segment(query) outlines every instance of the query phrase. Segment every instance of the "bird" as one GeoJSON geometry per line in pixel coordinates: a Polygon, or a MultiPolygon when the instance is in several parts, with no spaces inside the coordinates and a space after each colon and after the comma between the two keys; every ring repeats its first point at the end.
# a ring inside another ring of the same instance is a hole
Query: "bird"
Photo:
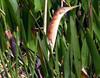
{"type": "Polygon", "coordinates": [[[53,50],[55,44],[57,33],[57,32],[61,18],[63,17],[65,13],[75,8],[79,7],[79,5],[75,5],[77,6],[66,7],[62,7],[57,10],[53,16],[53,17],[48,27],[47,33],[48,43],[51,47],[51,50],[53,50]]]}

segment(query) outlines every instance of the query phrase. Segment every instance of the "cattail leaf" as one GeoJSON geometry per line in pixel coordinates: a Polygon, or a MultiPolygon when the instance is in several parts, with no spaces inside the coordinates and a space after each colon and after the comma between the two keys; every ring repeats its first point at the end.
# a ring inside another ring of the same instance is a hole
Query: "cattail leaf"
{"type": "Polygon", "coordinates": [[[78,37],[76,28],[74,20],[71,16],[70,18],[70,22],[71,36],[71,45],[74,56],[74,62],[76,73],[77,78],[80,78],[81,72],[80,74],[81,70],[81,64],[80,53],[80,49],[78,37]]]}
{"type": "Polygon", "coordinates": [[[51,9],[52,5],[52,4],[51,0],[48,0],[48,9],[51,9]]]}
{"type": "Polygon", "coordinates": [[[38,12],[38,11],[42,11],[43,9],[44,0],[34,0],[35,11],[38,12]]]}
{"type": "Polygon", "coordinates": [[[61,41],[61,48],[63,55],[62,59],[63,57],[64,66],[64,78],[71,78],[71,66],[70,59],[71,61],[70,56],[70,46],[67,46],[66,41],[64,37],[65,36],[62,36],[61,41]]]}
{"type": "Polygon", "coordinates": [[[6,2],[5,0],[6,9],[8,10],[5,10],[9,13],[8,16],[9,19],[8,20],[9,22],[13,21],[13,22],[19,26],[20,24],[20,20],[19,16],[20,16],[19,11],[18,7],[19,8],[17,0],[7,0],[6,2]],[[10,16],[11,14],[11,18],[10,16]],[[9,21],[10,19],[11,21],[9,21]]]}
{"type": "Polygon", "coordinates": [[[5,13],[1,8],[0,10],[0,14],[3,13],[1,14],[5,15],[5,13]]]}
{"type": "Polygon", "coordinates": [[[88,58],[89,52],[87,44],[86,39],[84,39],[83,42],[81,53],[82,59],[82,67],[87,68],[88,64],[88,58]]]}
{"type": "Polygon", "coordinates": [[[97,37],[100,42],[100,24],[98,23],[97,25],[94,21],[92,24],[93,26],[93,30],[97,37]]]}
{"type": "Polygon", "coordinates": [[[97,15],[100,15],[99,10],[100,10],[99,6],[100,7],[99,5],[100,1],[98,0],[91,0],[93,4],[93,8],[95,9],[97,15]]]}
{"type": "Polygon", "coordinates": [[[99,63],[100,59],[100,56],[97,49],[95,44],[93,40],[89,31],[89,29],[86,34],[86,38],[87,44],[89,48],[89,49],[92,59],[96,73],[96,74],[100,74],[100,66],[99,68],[100,65],[100,61],[99,63]]]}
{"type": "Polygon", "coordinates": [[[18,11],[18,4],[16,0],[8,0],[10,3],[15,13],[18,11]]]}
{"type": "Polygon", "coordinates": [[[93,16],[94,16],[91,23],[92,23],[93,30],[97,37],[100,42],[100,18],[99,20],[100,15],[99,17],[94,9],[93,11],[93,16]]]}
{"type": "Polygon", "coordinates": [[[19,14],[18,5],[17,0],[8,0],[7,2],[5,1],[7,5],[8,2],[9,6],[8,8],[11,8],[13,13],[17,15],[19,14]]]}
{"type": "Polygon", "coordinates": [[[82,6],[85,12],[87,12],[89,8],[89,1],[85,0],[82,0],[82,6]]]}

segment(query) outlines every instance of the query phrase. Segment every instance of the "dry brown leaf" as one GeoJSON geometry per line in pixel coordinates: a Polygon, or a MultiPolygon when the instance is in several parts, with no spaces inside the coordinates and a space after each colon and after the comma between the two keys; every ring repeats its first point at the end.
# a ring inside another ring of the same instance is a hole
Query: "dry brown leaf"
{"type": "Polygon", "coordinates": [[[82,68],[81,74],[81,78],[89,78],[89,76],[86,70],[84,69],[86,68],[82,68]]]}
{"type": "Polygon", "coordinates": [[[5,34],[9,40],[13,37],[12,32],[10,30],[6,30],[5,33],[5,34]]]}

